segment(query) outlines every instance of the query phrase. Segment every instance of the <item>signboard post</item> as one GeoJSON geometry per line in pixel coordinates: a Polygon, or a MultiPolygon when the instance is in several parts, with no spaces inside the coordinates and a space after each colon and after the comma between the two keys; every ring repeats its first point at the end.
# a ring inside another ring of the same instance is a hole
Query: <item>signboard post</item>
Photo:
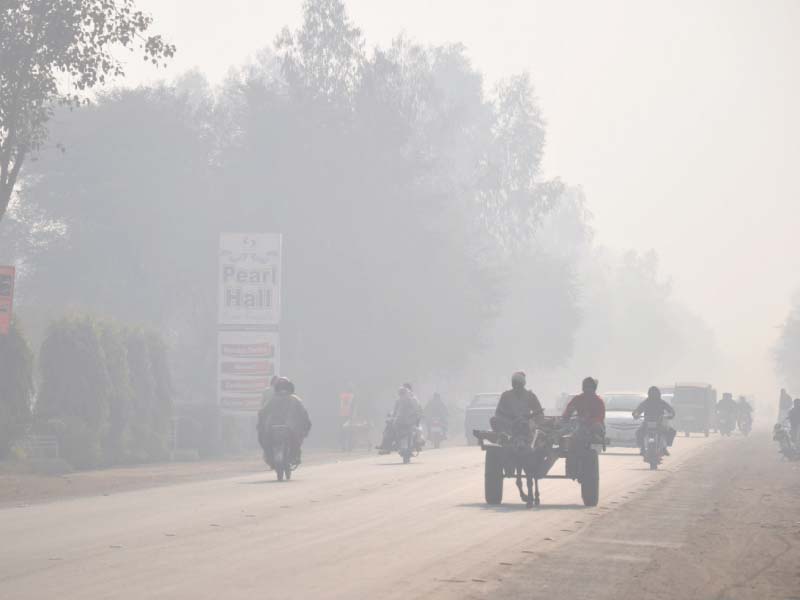
{"type": "Polygon", "coordinates": [[[281,235],[275,234],[222,233],[220,237],[219,261],[218,330],[218,399],[220,407],[226,412],[245,413],[257,412],[260,408],[262,395],[272,376],[279,372],[280,356],[280,341],[279,334],[281,303],[281,235]]]}
{"type": "Polygon", "coordinates": [[[13,300],[15,280],[15,267],[11,266],[0,266],[0,335],[9,335],[13,308],[13,300]]]}

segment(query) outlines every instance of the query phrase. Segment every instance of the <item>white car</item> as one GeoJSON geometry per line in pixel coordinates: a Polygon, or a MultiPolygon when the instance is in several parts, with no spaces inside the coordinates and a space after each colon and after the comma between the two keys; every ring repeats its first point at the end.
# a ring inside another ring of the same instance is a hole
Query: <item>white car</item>
{"type": "Polygon", "coordinates": [[[642,401],[646,400],[646,395],[640,393],[626,392],[609,392],[601,395],[606,405],[606,436],[610,446],[625,447],[637,447],[636,432],[641,425],[641,420],[635,420],[632,415],[632,411],[636,409],[642,401]]]}

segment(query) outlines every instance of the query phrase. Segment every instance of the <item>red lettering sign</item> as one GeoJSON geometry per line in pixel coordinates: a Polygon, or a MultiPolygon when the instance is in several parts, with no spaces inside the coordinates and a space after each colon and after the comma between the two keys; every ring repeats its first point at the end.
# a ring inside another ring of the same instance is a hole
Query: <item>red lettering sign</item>
{"type": "Polygon", "coordinates": [[[0,266],[0,335],[8,335],[12,316],[14,286],[15,278],[15,268],[12,266],[0,266]]]}

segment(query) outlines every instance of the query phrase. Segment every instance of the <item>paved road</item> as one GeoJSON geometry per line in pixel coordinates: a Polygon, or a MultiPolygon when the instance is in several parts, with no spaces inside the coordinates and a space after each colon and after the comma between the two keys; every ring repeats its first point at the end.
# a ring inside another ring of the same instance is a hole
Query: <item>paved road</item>
{"type": "Polygon", "coordinates": [[[664,479],[686,459],[715,440],[679,438],[664,470],[654,473],[635,455],[604,455],[601,459],[601,503],[596,509],[581,506],[579,485],[565,480],[543,481],[541,509],[526,510],[520,503],[512,481],[506,482],[506,504],[488,508],[483,502],[483,453],[477,448],[453,448],[425,452],[410,465],[401,465],[396,455],[301,468],[291,483],[276,483],[270,473],[194,483],[0,510],[0,598],[26,599],[173,598],[209,599],[268,598],[375,598],[458,597],[458,583],[466,581],[480,585],[522,552],[542,552],[609,511],[617,510],[644,489],[664,479]]]}

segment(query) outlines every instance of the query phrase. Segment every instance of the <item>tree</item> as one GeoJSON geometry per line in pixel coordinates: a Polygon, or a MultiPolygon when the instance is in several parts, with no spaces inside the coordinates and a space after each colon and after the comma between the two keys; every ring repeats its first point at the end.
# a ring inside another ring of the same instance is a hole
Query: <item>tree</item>
{"type": "Polygon", "coordinates": [[[13,321],[8,335],[0,336],[0,460],[7,458],[13,443],[21,437],[30,421],[33,390],[33,356],[27,341],[18,323],[13,321]]]}
{"type": "Polygon", "coordinates": [[[24,163],[29,154],[40,149],[47,137],[47,125],[57,104],[76,107],[85,100],[83,93],[113,77],[124,75],[123,63],[114,54],[119,47],[138,50],[144,59],[156,64],[174,55],[175,47],[158,36],[145,36],[152,24],[151,18],[135,8],[135,0],[8,0],[0,12],[0,221],[5,214],[24,163]]]}
{"type": "Polygon", "coordinates": [[[40,350],[41,387],[36,404],[36,418],[40,426],[57,434],[62,455],[74,466],[82,468],[94,467],[102,463],[102,444],[108,423],[110,399],[112,387],[96,322],[89,317],[71,317],[53,322],[48,328],[40,350]]]}

